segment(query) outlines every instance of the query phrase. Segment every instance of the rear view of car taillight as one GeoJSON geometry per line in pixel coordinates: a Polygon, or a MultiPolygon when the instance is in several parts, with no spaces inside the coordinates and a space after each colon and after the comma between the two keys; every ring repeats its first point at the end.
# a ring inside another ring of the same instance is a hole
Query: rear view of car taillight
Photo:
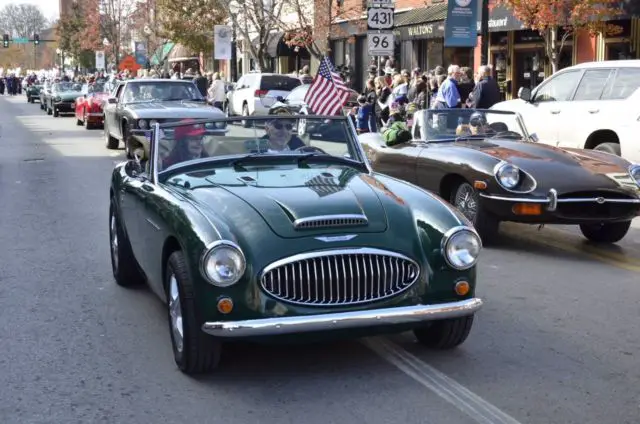
{"type": "Polygon", "coordinates": [[[267,95],[268,91],[269,90],[256,90],[254,94],[255,94],[255,97],[263,97],[267,95]]]}

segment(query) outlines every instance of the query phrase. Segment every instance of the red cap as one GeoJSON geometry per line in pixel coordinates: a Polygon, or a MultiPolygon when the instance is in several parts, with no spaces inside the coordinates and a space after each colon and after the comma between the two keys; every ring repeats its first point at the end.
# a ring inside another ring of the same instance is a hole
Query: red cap
{"type": "MultiPolygon", "coordinates": [[[[204,124],[198,124],[196,125],[182,125],[175,128],[174,137],[175,139],[179,139],[191,136],[199,136],[205,134],[204,124]]],[[[195,119],[185,119],[181,121],[180,120],[181,124],[185,124],[191,122],[195,122],[195,119]]]]}

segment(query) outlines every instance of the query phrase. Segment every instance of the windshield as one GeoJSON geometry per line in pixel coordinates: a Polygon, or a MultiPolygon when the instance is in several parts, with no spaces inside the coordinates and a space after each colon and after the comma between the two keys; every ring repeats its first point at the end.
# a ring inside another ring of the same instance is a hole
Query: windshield
{"type": "Polygon", "coordinates": [[[125,89],[124,98],[124,103],[151,101],[170,101],[193,100],[204,100],[195,83],[176,80],[166,80],[166,81],[132,82],[128,83],[125,89]]]}
{"type": "Polygon", "coordinates": [[[239,166],[243,168],[285,166],[328,166],[327,164],[362,165],[362,158],[353,132],[346,118],[340,117],[333,119],[319,119],[284,116],[274,116],[248,120],[249,128],[245,128],[239,119],[229,118],[207,121],[195,121],[191,120],[179,125],[162,125],[157,142],[156,170],[160,173],[179,164],[204,162],[209,169],[231,168],[231,172],[239,166]]]}
{"type": "Polygon", "coordinates": [[[53,89],[58,92],[64,92],[75,91],[79,92],[83,89],[81,84],[73,83],[57,83],[53,85],[53,89]]]}
{"type": "Polygon", "coordinates": [[[88,93],[100,93],[105,91],[105,87],[104,83],[98,82],[97,82],[90,85],[89,85],[88,89],[88,93]]]}
{"type": "Polygon", "coordinates": [[[416,121],[417,127],[413,137],[426,141],[452,141],[460,137],[483,138],[497,137],[515,139],[524,139],[526,133],[517,114],[510,112],[473,109],[437,109],[423,111],[416,121]]]}

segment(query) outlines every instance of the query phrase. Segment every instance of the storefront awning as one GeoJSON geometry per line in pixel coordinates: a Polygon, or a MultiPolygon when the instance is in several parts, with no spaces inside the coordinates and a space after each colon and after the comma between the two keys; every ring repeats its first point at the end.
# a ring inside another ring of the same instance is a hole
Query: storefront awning
{"type": "Polygon", "coordinates": [[[181,44],[176,44],[171,50],[167,57],[169,63],[179,62],[191,60],[199,60],[199,54],[195,53],[190,49],[186,47],[181,44]]]}
{"type": "Polygon", "coordinates": [[[409,26],[445,20],[447,15],[447,3],[443,3],[427,7],[414,9],[410,11],[396,15],[395,24],[396,27],[409,26]]]}
{"type": "Polygon", "coordinates": [[[155,66],[160,65],[167,57],[175,45],[175,43],[167,42],[157,48],[150,60],[150,65],[155,66]]]}
{"type": "MultiPolygon", "coordinates": [[[[295,52],[294,47],[290,47],[284,40],[285,32],[274,32],[269,35],[266,46],[266,53],[270,58],[287,57],[291,57],[296,55],[296,54],[304,58],[309,55],[307,49],[303,47],[298,49],[298,52],[295,52]]],[[[252,45],[259,45],[259,38],[257,37],[252,40],[252,45]]]]}

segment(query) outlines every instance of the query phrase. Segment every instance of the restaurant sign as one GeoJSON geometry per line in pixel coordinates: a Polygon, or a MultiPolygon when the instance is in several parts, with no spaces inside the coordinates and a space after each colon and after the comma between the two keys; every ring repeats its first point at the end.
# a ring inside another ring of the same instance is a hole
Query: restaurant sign
{"type": "Polygon", "coordinates": [[[444,21],[439,21],[437,22],[433,22],[409,26],[397,27],[393,30],[398,40],[426,39],[431,38],[444,38],[445,25],[444,21]]]}

